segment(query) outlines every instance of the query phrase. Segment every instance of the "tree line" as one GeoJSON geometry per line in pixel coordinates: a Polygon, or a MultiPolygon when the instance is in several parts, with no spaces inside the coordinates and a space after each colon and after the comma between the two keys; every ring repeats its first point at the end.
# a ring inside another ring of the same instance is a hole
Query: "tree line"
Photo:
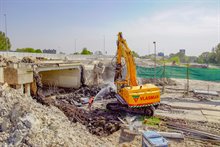
{"type": "MultiPolygon", "coordinates": [[[[182,63],[191,62],[195,62],[203,64],[216,64],[220,65],[220,43],[215,47],[213,48],[211,52],[204,52],[200,55],[198,57],[192,56],[187,56],[181,53],[171,54],[167,60],[169,62],[173,61],[182,63]]],[[[0,31],[0,51],[4,51],[12,49],[11,48],[11,44],[10,40],[6,35],[4,32],[0,31]]],[[[38,53],[42,53],[42,50],[40,49],[36,49],[28,47],[29,48],[19,48],[15,50],[18,52],[23,52],[38,53]]],[[[81,52],[76,52],[73,54],[91,55],[93,54],[93,52],[89,50],[85,47],[86,48],[83,48],[81,52]]],[[[134,51],[132,51],[132,55],[135,57],[145,58],[149,58],[150,56],[151,55],[140,56],[134,51]]]]}
{"type": "Polygon", "coordinates": [[[215,47],[213,48],[211,52],[204,52],[197,58],[197,62],[199,63],[206,64],[216,64],[220,65],[220,43],[215,47]]]}

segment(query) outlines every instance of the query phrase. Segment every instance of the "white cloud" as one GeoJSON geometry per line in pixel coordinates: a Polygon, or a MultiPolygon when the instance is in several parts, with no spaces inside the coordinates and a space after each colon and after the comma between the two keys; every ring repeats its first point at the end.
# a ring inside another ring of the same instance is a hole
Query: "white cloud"
{"type": "Polygon", "coordinates": [[[193,7],[182,7],[180,8],[172,9],[164,11],[160,11],[152,15],[143,17],[137,20],[133,20],[130,24],[125,24],[119,27],[124,33],[132,48],[136,50],[141,54],[147,54],[143,49],[147,49],[147,42],[149,42],[151,46],[154,40],[158,42],[158,47],[161,51],[165,50],[166,53],[175,52],[182,48],[186,48],[188,55],[197,55],[204,51],[206,51],[219,42],[218,37],[219,39],[219,34],[218,30],[220,26],[218,20],[219,15],[218,10],[214,9],[199,8],[193,7]]]}

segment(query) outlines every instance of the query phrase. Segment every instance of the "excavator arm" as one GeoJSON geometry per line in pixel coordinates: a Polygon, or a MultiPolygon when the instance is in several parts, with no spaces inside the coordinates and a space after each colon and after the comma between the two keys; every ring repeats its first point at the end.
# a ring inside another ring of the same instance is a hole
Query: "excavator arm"
{"type": "Polygon", "coordinates": [[[125,39],[123,38],[122,33],[123,32],[119,32],[118,36],[117,45],[117,55],[115,77],[114,79],[117,86],[136,86],[138,85],[136,75],[136,67],[132,53],[127,44],[125,39]],[[127,70],[125,79],[122,79],[122,56],[125,59],[126,67],[127,70]]]}

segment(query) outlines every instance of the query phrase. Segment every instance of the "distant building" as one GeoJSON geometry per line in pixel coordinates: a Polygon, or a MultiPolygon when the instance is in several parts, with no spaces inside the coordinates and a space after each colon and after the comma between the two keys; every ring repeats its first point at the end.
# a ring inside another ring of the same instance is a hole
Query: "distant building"
{"type": "Polygon", "coordinates": [[[158,56],[163,57],[164,57],[164,53],[163,52],[160,52],[159,51],[158,56]]]}
{"type": "Polygon", "coordinates": [[[56,54],[56,50],[54,49],[45,49],[44,48],[43,53],[53,54],[56,54]]]}
{"type": "Polygon", "coordinates": [[[95,51],[95,53],[93,54],[98,55],[102,55],[104,54],[100,51],[95,51]]]}
{"type": "Polygon", "coordinates": [[[185,56],[185,49],[180,49],[179,52],[180,53],[184,54],[185,56]]]}

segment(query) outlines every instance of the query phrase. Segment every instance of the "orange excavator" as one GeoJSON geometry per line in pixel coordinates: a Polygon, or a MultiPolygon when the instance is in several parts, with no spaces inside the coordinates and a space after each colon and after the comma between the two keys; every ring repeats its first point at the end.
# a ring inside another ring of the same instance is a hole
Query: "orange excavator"
{"type": "Polygon", "coordinates": [[[114,82],[117,88],[117,93],[116,91],[115,97],[117,98],[117,102],[109,103],[106,105],[107,109],[117,111],[123,110],[128,112],[141,114],[151,116],[155,115],[154,114],[155,108],[157,108],[160,102],[160,89],[156,86],[152,84],[149,84],[139,85],[137,81],[136,72],[136,67],[134,59],[131,51],[128,46],[126,41],[123,37],[121,32],[118,33],[117,48],[116,60],[115,73],[114,82]],[[122,61],[123,57],[125,62],[126,68],[126,74],[124,78],[123,76],[123,66],[122,61]]]}

